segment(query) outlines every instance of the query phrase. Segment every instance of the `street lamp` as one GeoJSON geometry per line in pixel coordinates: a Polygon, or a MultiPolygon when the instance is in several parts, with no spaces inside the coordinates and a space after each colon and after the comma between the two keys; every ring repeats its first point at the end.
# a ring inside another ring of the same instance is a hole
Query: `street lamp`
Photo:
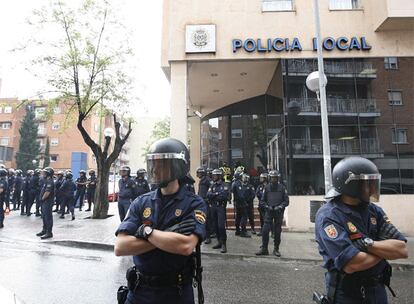
{"type": "Polygon", "coordinates": [[[108,127],[109,128],[105,128],[104,131],[104,136],[105,138],[109,138],[113,137],[115,132],[114,131],[112,128],[108,127]]]}
{"type": "Polygon", "coordinates": [[[331,163],[328,119],[327,110],[326,89],[327,79],[324,73],[324,68],[322,52],[322,43],[320,27],[319,7],[318,0],[314,0],[314,15],[316,31],[317,49],[318,71],[312,73],[307,77],[306,82],[308,89],[316,93],[319,103],[320,101],[321,117],[322,138],[324,167],[325,189],[325,195],[329,191],[332,186],[331,163]]]}
{"type": "Polygon", "coordinates": [[[35,168],[37,161],[38,160],[33,159],[35,160],[32,160],[32,163],[35,168]]]}

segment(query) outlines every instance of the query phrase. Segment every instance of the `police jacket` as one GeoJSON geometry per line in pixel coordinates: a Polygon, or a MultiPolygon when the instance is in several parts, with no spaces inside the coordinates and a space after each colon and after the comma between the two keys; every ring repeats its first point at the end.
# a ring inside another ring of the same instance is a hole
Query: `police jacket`
{"type": "Polygon", "coordinates": [[[207,194],[207,198],[210,204],[211,203],[224,203],[226,202],[228,198],[229,192],[228,186],[226,185],[221,181],[217,181],[212,184],[208,190],[207,194]]]}
{"type": "Polygon", "coordinates": [[[35,194],[36,193],[40,193],[40,180],[39,176],[35,175],[33,175],[30,179],[29,185],[30,191],[30,192],[35,194]]]}
{"type": "Polygon", "coordinates": [[[31,178],[30,176],[26,176],[25,178],[24,176],[23,183],[23,192],[26,193],[30,192],[30,182],[31,178]]]}
{"type": "Polygon", "coordinates": [[[62,178],[58,178],[55,182],[55,187],[56,195],[60,194],[61,192],[61,190],[60,189],[64,181],[64,180],[63,176],[62,178]]]}
{"type": "Polygon", "coordinates": [[[275,184],[269,183],[265,188],[263,195],[263,201],[270,207],[275,207],[282,206],[282,208],[286,208],[289,204],[289,198],[287,192],[287,191],[284,185],[280,183],[275,184]]]}
{"type": "Polygon", "coordinates": [[[76,179],[76,187],[79,191],[80,190],[86,189],[86,185],[82,184],[77,184],[80,183],[86,183],[87,179],[86,176],[81,176],[76,179]]]}
{"type": "MultiPolygon", "coordinates": [[[[135,234],[138,227],[145,223],[159,230],[163,230],[185,220],[193,218],[196,222],[194,234],[198,236],[200,242],[204,240],[206,231],[205,227],[207,207],[204,201],[197,195],[190,192],[182,185],[177,194],[169,198],[163,197],[161,193],[160,189],[142,195],[132,202],[126,217],[116,231],[116,235],[121,232],[131,235],[135,234]]],[[[165,275],[171,273],[177,273],[192,267],[192,256],[186,256],[169,253],[157,248],[146,253],[134,256],[133,261],[139,271],[145,275],[165,275]]]]}
{"type": "Polygon", "coordinates": [[[14,192],[21,192],[23,184],[23,178],[21,176],[17,176],[15,179],[14,184],[14,192]]]}
{"type": "MultiPolygon", "coordinates": [[[[344,267],[359,251],[353,244],[352,241],[362,237],[369,237],[375,241],[378,240],[378,232],[384,223],[389,222],[388,218],[382,209],[378,205],[370,203],[354,207],[349,206],[341,202],[338,196],[321,207],[316,215],[315,230],[315,234],[319,249],[319,253],[323,256],[323,267],[330,271],[336,270],[342,271],[344,267]]],[[[361,272],[356,272],[355,274],[370,276],[380,274],[388,264],[385,260],[383,260],[369,269],[361,272]]],[[[399,233],[398,240],[406,241],[405,237],[399,233]]]]}
{"type": "Polygon", "coordinates": [[[137,186],[135,182],[132,178],[128,176],[125,180],[125,178],[121,178],[119,181],[119,196],[120,200],[126,201],[133,200],[137,197],[137,186]]]}
{"type": "Polygon", "coordinates": [[[259,202],[262,202],[263,201],[263,197],[265,186],[268,184],[263,183],[259,185],[256,190],[256,197],[258,198],[259,202]]]}
{"type": "MultiPolygon", "coordinates": [[[[7,178],[0,178],[0,188],[2,191],[2,193],[0,195],[0,201],[3,202],[6,198],[8,194],[8,183],[7,178]]],[[[1,205],[0,208],[3,208],[3,205],[1,205]]]]}
{"type": "Polygon", "coordinates": [[[207,192],[212,184],[212,183],[211,179],[207,176],[203,176],[200,180],[199,182],[198,195],[204,199],[208,198],[207,197],[207,192]]]}
{"type": "Polygon", "coordinates": [[[244,192],[242,190],[242,184],[241,180],[238,180],[238,179],[234,181],[232,185],[232,191],[235,203],[236,202],[245,202],[244,192]]]}
{"type": "Polygon", "coordinates": [[[74,197],[74,193],[76,189],[76,186],[72,179],[65,179],[62,184],[59,190],[59,193],[65,198],[69,198],[74,197]]]}
{"type": "Polygon", "coordinates": [[[150,189],[147,180],[144,178],[136,178],[135,181],[137,186],[136,193],[137,191],[137,196],[139,196],[146,193],[150,192],[150,189]]]}
{"type": "Polygon", "coordinates": [[[52,178],[44,178],[43,185],[43,186],[40,193],[40,197],[41,201],[48,202],[53,202],[55,197],[55,186],[54,182],[52,178]],[[43,196],[45,192],[49,192],[49,196],[44,200],[43,201],[43,196]]]}
{"type": "Polygon", "coordinates": [[[243,196],[247,202],[251,202],[254,200],[255,196],[255,191],[254,186],[248,183],[242,183],[242,194],[243,196]]]}
{"type": "Polygon", "coordinates": [[[96,189],[97,179],[97,177],[95,176],[90,176],[87,180],[88,184],[85,186],[87,186],[87,190],[92,190],[96,189]]]}
{"type": "Polygon", "coordinates": [[[9,195],[13,190],[15,182],[15,176],[13,175],[9,177],[8,178],[8,187],[9,195]]]}
{"type": "Polygon", "coordinates": [[[42,177],[39,177],[39,189],[38,191],[40,195],[41,189],[42,191],[44,184],[45,186],[46,180],[46,178],[42,177]]]}

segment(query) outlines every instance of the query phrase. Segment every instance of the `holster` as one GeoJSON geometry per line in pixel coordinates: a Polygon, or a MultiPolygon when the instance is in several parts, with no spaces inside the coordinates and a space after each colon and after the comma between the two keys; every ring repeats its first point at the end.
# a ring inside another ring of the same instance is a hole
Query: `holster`
{"type": "Polygon", "coordinates": [[[128,291],[129,291],[127,286],[120,286],[117,292],[117,300],[118,304],[123,304],[125,303],[127,299],[128,291]]]}

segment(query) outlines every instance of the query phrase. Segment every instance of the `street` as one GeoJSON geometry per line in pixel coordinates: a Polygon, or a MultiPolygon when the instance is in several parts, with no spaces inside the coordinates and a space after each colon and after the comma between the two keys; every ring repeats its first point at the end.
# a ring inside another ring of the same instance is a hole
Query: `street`
{"type": "MultiPolygon", "coordinates": [[[[67,304],[90,303],[116,303],[116,290],[120,285],[125,283],[125,272],[131,263],[130,258],[118,258],[110,251],[74,248],[25,240],[20,241],[3,239],[0,242],[0,285],[14,292],[28,304],[46,304],[63,303],[67,304]]],[[[204,254],[203,258],[204,274],[204,288],[206,303],[222,304],[239,303],[312,303],[311,296],[313,290],[323,291],[323,269],[315,262],[302,262],[284,261],[273,258],[239,257],[209,254],[204,254]]],[[[391,299],[390,303],[412,303],[413,293],[414,269],[395,269],[392,285],[399,299],[391,299]]]]}

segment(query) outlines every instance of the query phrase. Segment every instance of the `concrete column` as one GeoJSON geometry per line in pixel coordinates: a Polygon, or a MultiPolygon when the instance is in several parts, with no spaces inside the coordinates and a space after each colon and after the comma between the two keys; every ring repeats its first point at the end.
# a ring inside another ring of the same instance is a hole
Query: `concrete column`
{"type": "Polygon", "coordinates": [[[187,77],[187,62],[172,62],[171,65],[171,109],[171,123],[170,136],[177,139],[182,141],[183,143],[187,144],[187,77]]]}
{"type": "Polygon", "coordinates": [[[196,117],[190,117],[189,119],[191,131],[190,136],[191,140],[190,147],[190,156],[191,162],[190,171],[191,175],[196,179],[198,184],[198,179],[195,178],[196,176],[196,171],[199,166],[200,168],[201,152],[201,120],[199,117],[195,116],[196,117]]]}

